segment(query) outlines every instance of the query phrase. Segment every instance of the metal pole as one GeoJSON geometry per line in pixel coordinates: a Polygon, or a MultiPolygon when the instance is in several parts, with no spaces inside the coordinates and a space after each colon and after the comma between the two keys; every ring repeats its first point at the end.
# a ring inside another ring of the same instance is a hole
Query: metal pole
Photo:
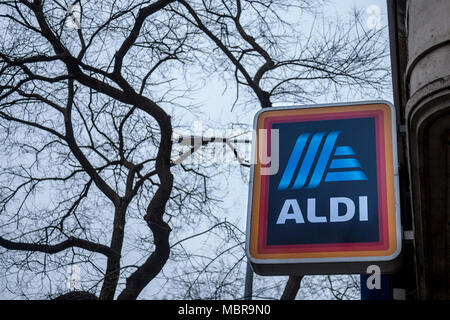
{"type": "Polygon", "coordinates": [[[244,300],[252,300],[253,290],[253,271],[251,267],[251,265],[247,260],[246,273],[245,281],[244,296],[244,300]]]}

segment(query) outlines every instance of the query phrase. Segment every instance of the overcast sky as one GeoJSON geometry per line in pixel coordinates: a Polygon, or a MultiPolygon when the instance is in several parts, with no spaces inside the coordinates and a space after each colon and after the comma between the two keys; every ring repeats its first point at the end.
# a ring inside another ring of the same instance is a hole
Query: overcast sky
{"type": "MultiPolygon", "coordinates": [[[[175,118],[179,119],[179,123],[191,129],[195,121],[203,123],[203,129],[216,128],[226,136],[226,131],[232,123],[242,123],[251,127],[255,113],[260,109],[259,104],[249,105],[240,105],[232,110],[235,94],[235,88],[232,83],[227,87],[224,82],[213,77],[199,90],[192,95],[192,104],[200,106],[196,111],[175,110],[175,118]]],[[[247,217],[248,185],[241,175],[241,169],[236,162],[230,165],[231,170],[217,178],[216,183],[222,187],[223,193],[222,214],[223,218],[239,225],[240,229],[245,230],[247,217]]],[[[386,0],[336,0],[328,2],[323,11],[324,16],[335,17],[344,17],[351,13],[352,9],[356,8],[364,11],[366,15],[366,24],[371,25],[378,20],[381,28],[387,25],[386,0]]],[[[153,281],[142,293],[140,298],[160,297],[158,285],[153,281]]],[[[349,97],[347,101],[384,99],[392,101],[391,94],[384,97],[372,96],[363,97],[359,96],[349,97]]],[[[205,239],[200,237],[185,244],[192,248],[203,245],[205,239]]],[[[298,105],[298,101],[271,101],[278,106],[286,103],[298,105]]],[[[333,103],[346,101],[328,101],[326,97],[318,97],[317,102],[324,103],[328,102],[333,103]]],[[[171,236],[171,243],[184,236],[177,234],[171,236]]],[[[170,260],[164,270],[170,272],[170,260]]],[[[206,229],[199,225],[199,231],[206,229]]],[[[242,171],[248,175],[249,169],[242,171]]],[[[2,298],[13,298],[7,295],[2,298]]]]}

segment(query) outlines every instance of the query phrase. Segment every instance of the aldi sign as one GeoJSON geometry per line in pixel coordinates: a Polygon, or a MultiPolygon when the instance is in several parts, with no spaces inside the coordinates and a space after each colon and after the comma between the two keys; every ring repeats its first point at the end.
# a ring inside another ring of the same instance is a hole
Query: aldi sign
{"type": "Polygon", "coordinates": [[[271,275],[306,274],[365,273],[368,265],[378,264],[383,272],[391,272],[398,266],[401,247],[401,234],[398,189],[395,112],[391,104],[385,101],[354,103],[343,105],[330,105],[271,108],[260,111],[255,118],[256,142],[253,147],[254,164],[251,171],[247,239],[247,255],[256,273],[271,275]]]}

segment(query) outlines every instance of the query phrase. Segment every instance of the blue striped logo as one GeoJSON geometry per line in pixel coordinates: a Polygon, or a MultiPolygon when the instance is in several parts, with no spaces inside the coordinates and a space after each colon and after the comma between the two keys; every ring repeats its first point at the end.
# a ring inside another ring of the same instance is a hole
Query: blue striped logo
{"type": "Polygon", "coordinates": [[[360,162],[355,158],[355,154],[353,150],[350,146],[338,146],[335,148],[336,141],[341,131],[333,131],[328,133],[321,132],[313,134],[309,133],[302,134],[298,137],[288,161],[286,168],[283,173],[281,180],[278,186],[278,190],[284,190],[291,186],[290,189],[295,190],[305,187],[309,189],[316,188],[321,182],[350,181],[367,180],[366,176],[362,170],[360,162]],[[303,154],[304,156],[295,180],[293,178],[303,154]]]}

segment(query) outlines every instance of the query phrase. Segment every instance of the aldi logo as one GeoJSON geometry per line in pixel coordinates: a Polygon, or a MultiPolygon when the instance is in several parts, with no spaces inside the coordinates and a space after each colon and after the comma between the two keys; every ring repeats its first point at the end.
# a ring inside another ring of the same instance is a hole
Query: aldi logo
{"type": "Polygon", "coordinates": [[[266,138],[254,145],[254,155],[260,155],[264,146],[271,154],[264,155],[279,163],[269,163],[279,170],[264,170],[264,164],[256,158],[252,170],[252,180],[249,202],[249,214],[247,238],[247,254],[256,272],[263,274],[289,274],[293,272],[306,274],[333,273],[357,273],[365,270],[368,264],[378,261],[391,269],[400,252],[400,226],[397,189],[397,168],[395,142],[395,115],[391,106],[387,102],[311,107],[272,108],[258,113],[255,119],[257,139],[266,138]],[[267,134],[259,135],[260,130],[266,130],[267,134]]]}

